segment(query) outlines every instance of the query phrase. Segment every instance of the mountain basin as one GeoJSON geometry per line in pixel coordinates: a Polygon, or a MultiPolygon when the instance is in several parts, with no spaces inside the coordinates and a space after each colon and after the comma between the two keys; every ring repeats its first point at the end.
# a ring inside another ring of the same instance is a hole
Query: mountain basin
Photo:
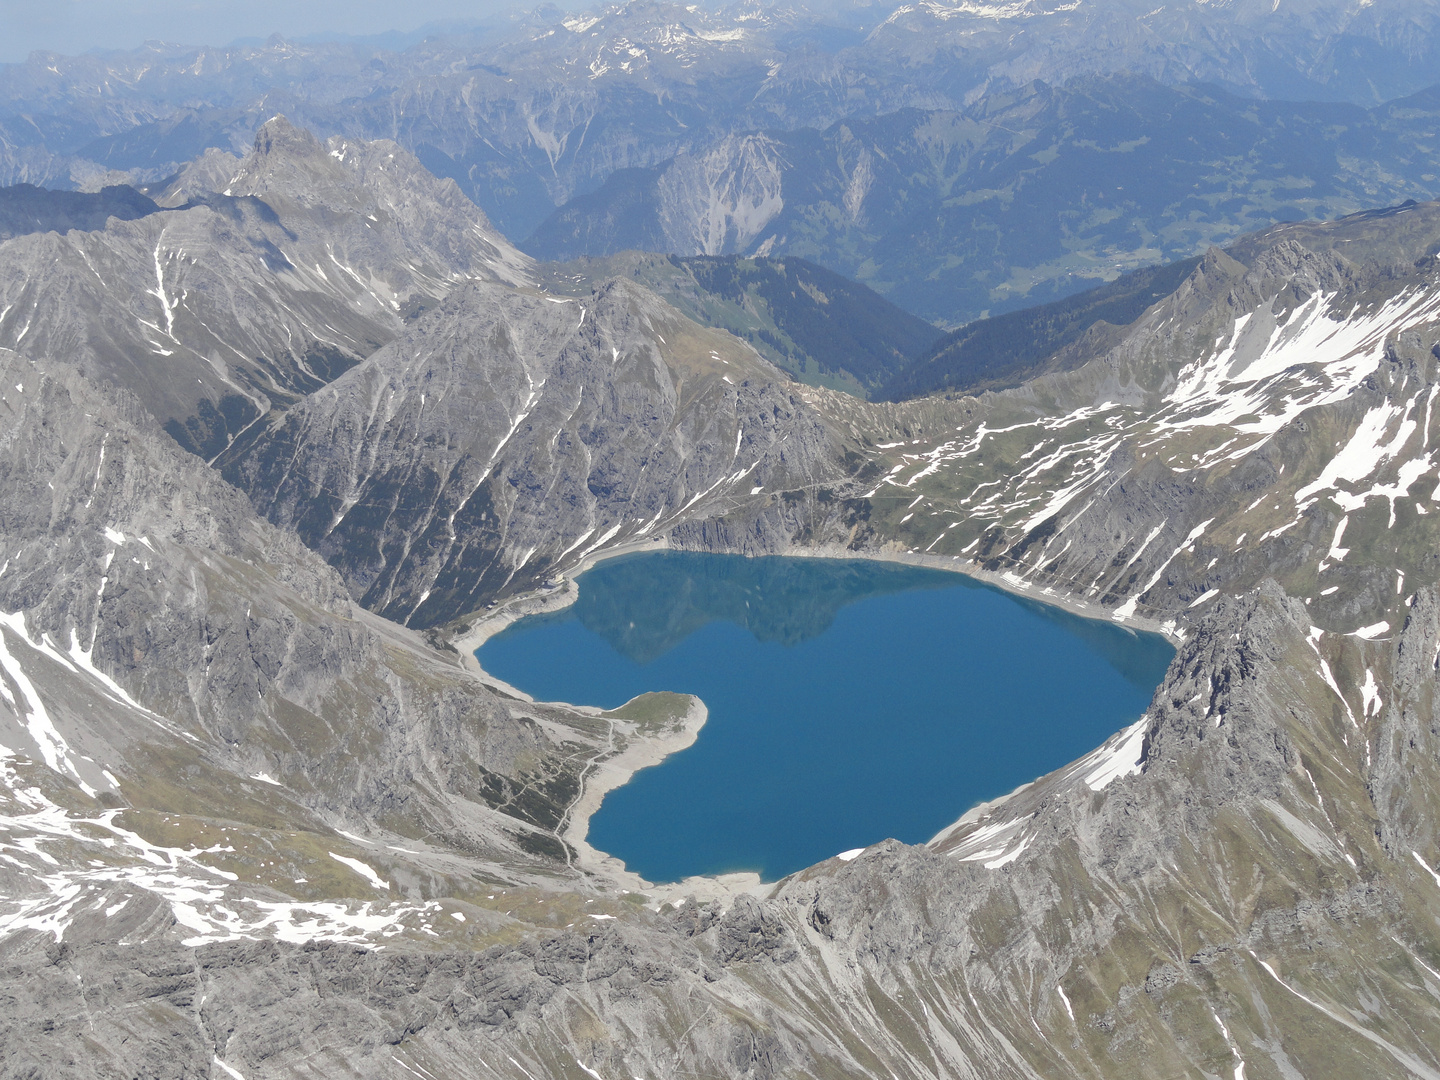
{"type": "Polygon", "coordinates": [[[522,619],[488,640],[475,654],[487,671],[538,699],[615,708],[641,693],[664,690],[698,695],[710,714],[695,743],[608,793],[590,822],[588,842],[652,882],[672,882],[691,875],[751,871],[770,881],[839,853],[891,837],[912,843],[926,841],[978,802],[992,799],[1083,755],[1143,714],[1175,651],[1164,638],[1030,601],[953,572],[874,561],[660,552],[629,555],[602,562],[578,578],[579,599],[565,610],[522,619]]]}

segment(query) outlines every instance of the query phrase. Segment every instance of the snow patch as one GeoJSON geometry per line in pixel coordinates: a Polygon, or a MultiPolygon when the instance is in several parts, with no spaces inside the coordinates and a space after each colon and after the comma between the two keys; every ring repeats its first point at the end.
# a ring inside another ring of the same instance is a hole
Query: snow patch
{"type": "Polygon", "coordinates": [[[1435,881],[1437,886],[1440,886],[1440,874],[1436,870],[1431,868],[1424,858],[1416,851],[1412,850],[1412,854],[1415,859],[1431,876],[1435,881]]]}
{"type": "Polygon", "coordinates": [[[1365,680],[1361,687],[1363,703],[1363,714],[1369,718],[1372,714],[1378,714],[1383,703],[1373,672],[1367,668],[1365,680]]]}
{"type": "Polygon", "coordinates": [[[1074,1023],[1075,1019],[1071,1003],[1062,986],[1057,983],[1056,990],[1061,1000],[1072,1023],[1074,1023]]]}
{"type": "Polygon", "coordinates": [[[377,890],[390,890],[390,885],[384,880],[367,864],[359,860],[339,855],[333,852],[329,852],[330,857],[351,869],[364,878],[377,890]]]}
{"type": "Polygon", "coordinates": [[[1143,716],[1127,729],[1111,739],[1107,746],[1096,752],[1093,769],[1084,776],[1084,782],[1094,791],[1100,791],[1117,778],[1139,773],[1142,767],[1145,736],[1149,721],[1148,715],[1143,716]]]}
{"type": "MultiPolygon", "coordinates": [[[[86,794],[93,797],[98,793],[82,778],[78,769],[78,759],[54,724],[36,688],[25,672],[19,661],[8,649],[3,631],[0,629],[0,668],[18,690],[23,699],[26,715],[22,722],[45,763],[50,769],[75,781],[86,794]]],[[[30,643],[25,627],[23,615],[8,616],[0,612],[0,627],[7,627],[24,641],[30,643]]],[[[4,696],[14,705],[13,695],[7,690],[4,696]]]]}

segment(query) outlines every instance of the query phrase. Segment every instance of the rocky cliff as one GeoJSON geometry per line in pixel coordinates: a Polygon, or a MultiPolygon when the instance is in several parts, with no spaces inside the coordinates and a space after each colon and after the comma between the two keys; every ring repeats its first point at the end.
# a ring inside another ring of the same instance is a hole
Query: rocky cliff
{"type": "MultiPolygon", "coordinates": [[[[780,373],[733,336],[700,327],[643,289],[615,281],[586,298],[559,297],[470,285],[416,323],[414,328],[331,385],[233,447],[218,464],[272,521],[288,526],[341,570],[358,600],[390,618],[420,627],[442,622],[561,574],[604,546],[661,539],[678,523],[753,499],[762,490],[809,493],[841,476],[839,445],[818,416],[799,401],[780,373]]],[[[758,552],[788,545],[811,498],[782,500],[750,521],[738,547],[758,552]]]]}

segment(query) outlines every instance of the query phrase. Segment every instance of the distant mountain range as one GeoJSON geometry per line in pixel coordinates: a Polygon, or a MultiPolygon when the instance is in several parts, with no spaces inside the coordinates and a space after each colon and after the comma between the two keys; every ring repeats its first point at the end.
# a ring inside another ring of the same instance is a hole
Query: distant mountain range
{"type": "Polygon", "coordinates": [[[917,316],[949,326],[1058,298],[1141,266],[1182,258],[1274,221],[1333,216],[1437,193],[1437,12],[1420,0],[1195,3],[1110,0],[773,8],[746,4],[714,10],[639,0],[578,15],[546,10],[467,32],[456,28],[392,52],[370,42],[264,43],[213,49],[165,45],[74,58],[46,55],[0,69],[0,182],[66,187],[161,183],[208,148],[241,155],[255,129],[277,112],[324,136],[394,140],[439,177],[453,179],[509,239],[544,260],[608,255],[632,248],[684,255],[797,255],[877,289],[917,316]]]}
{"type": "Polygon", "coordinates": [[[682,153],[695,153],[731,132],[823,130],[846,118],[889,114],[901,109],[960,110],[991,94],[1093,74],[1133,73],[1176,86],[1200,80],[1245,97],[1379,104],[1440,83],[1437,13],[1425,0],[1304,0],[1198,3],[1193,0],[1089,0],[1062,4],[1040,0],[776,7],[744,3],[714,10],[648,0],[569,14],[547,7],[503,25],[443,33],[395,52],[368,42],[291,43],[278,39],[230,48],[153,44],[139,50],[72,57],[44,54],[0,69],[0,183],[93,184],[109,170],[140,171],[131,179],[157,180],[210,147],[241,153],[262,121],[281,111],[321,135],[395,139],[440,175],[455,179],[514,240],[528,235],[555,207],[592,190],[620,168],[652,168],[682,153]]]}
{"type": "Polygon", "coordinates": [[[950,326],[1057,298],[1140,266],[1183,258],[1275,221],[1336,217],[1376,204],[1428,198],[1440,188],[1440,90],[1367,110],[1351,105],[1254,101],[1202,86],[1167,87],[1147,77],[1087,76],[1058,87],[1039,83],[987,96],[963,111],[908,111],[877,117],[853,117],[825,129],[730,136],[649,169],[618,170],[600,188],[559,208],[522,246],[541,259],[602,255],[629,248],[692,254],[796,254],[870,285],[913,313],[950,326]]]}
{"type": "Polygon", "coordinates": [[[699,323],[724,329],[746,341],[768,360],[803,384],[834,387],[866,398],[913,363],[927,356],[941,335],[938,328],[900,308],[871,290],[803,259],[729,256],[665,256],[627,251],[614,257],[537,265],[536,272],[550,288],[570,293],[618,277],[641,282],[699,323]]]}

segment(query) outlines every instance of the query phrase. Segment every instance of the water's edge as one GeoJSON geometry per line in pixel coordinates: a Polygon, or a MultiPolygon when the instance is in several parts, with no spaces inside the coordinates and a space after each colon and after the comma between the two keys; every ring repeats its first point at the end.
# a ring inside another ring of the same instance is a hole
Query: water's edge
{"type": "MultiPolygon", "coordinates": [[[[683,732],[633,737],[623,752],[597,758],[581,778],[581,789],[558,833],[575,850],[577,868],[614,882],[619,887],[648,894],[656,904],[693,896],[726,898],[743,892],[762,897],[770,894],[786,879],[764,884],[756,873],[693,876],[672,884],[652,883],[627,868],[622,859],[593,847],[587,840],[590,820],[600,808],[605,795],[628,782],[641,769],[658,765],[671,755],[692,746],[709,714],[704,702],[690,694],[694,703],[686,718],[683,732]]],[[[494,609],[457,620],[470,626],[447,642],[459,652],[461,665],[484,684],[519,700],[534,701],[533,697],[486,671],[476,655],[485,642],[511,625],[531,615],[558,612],[574,604],[579,598],[578,577],[603,561],[635,553],[684,551],[659,538],[596,552],[571,569],[563,585],[550,590],[536,590],[507,600],[494,609]]],[[[1183,628],[1137,616],[1117,620],[1088,602],[1053,589],[1038,590],[982,568],[968,560],[906,552],[861,552],[828,546],[770,553],[764,557],[809,558],[886,562],[953,572],[1014,596],[1061,610],[1081,618],[1159,635],[1178,646],[1185,636],[1183,628]]],[[[980,812],[989,813],[1032,785],[1034,778],[1017,786],[1012,792],[964,810],[955,822],[936,833],[937,840],[980,812]]],[[[553,702],[584,714],[598,716],[604,712],[599,706],[553,702]]],[[[706,554],[736,554],[723,552],[696,552],[706,554]]]]}

